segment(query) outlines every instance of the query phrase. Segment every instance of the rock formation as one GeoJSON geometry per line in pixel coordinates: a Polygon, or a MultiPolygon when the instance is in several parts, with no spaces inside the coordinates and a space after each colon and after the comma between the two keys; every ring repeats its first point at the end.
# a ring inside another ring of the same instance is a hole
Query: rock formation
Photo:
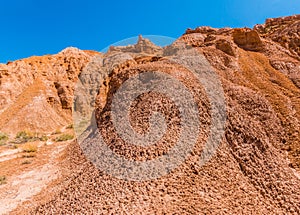
{"type": "Polygon", "coordinates": [[[157,55],[162,49],[162,48],[154,44],[148,39],[142,37],[142,35],[139,35],[137,43],[134,45],[123,46],[118,46],[116,47],[112,46],[109,48],[109,52],[125,52],[138,53],[155,54],[157,55]]]}
{"type": "Polygon", "coordinates": [[[73,91],[74,85],[78,78],[78,75],[93,56],[99,54],[95,52],[84,51],[74,48],[68,48],[55,55],[51,55],[39,57],[32,57],[7,63],[7,65],[1,64],[0,67],[0,123],[0,131],[11,134],[15,134],[20,131],[27,130],[34,132],[48,133],[72,123],[71,111],[73,103],[73,91]]]}
{"type": "Polygon", "coordinates": [[[277,42],[290,51],[293,55],[300,56],[300,36],[299,32],[300,22],[300,15],[295,15],[293,16],[278,18],[267,19],[265,24],[261,25],[257,25],[253,28],[256,30],[264,37],[270,38],[271,39],[276,42],[277,42]]]}

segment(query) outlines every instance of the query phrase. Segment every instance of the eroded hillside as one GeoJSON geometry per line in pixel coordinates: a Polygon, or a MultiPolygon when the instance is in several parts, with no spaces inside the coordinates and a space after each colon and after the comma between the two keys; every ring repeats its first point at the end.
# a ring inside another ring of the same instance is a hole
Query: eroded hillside
{"type": "MultiPolygon", "coordinates": [[[[95,83],[84,96],[95,95],[96,124],[106,143],[115,153],[128,159],[141,161],[154,159],[167,153],[180,137],[180,116],[179,111],[171,100],[157,93],[147,93],[137,99],[134,104],[135,109],[130,113],[130,119],[133,126],[139,133],[145,133],[149,128],[149,117],[153,110],[163,113],[167,120],[167,133],[160,141],[148,148],[128,144],[118,136],[111,115],[111,109],[113,97],[120,86],[134,75],[149,71],[160,71],[177,78],[191,91],[198,105],[202,130],[197,138],[197,142],[190,156],[169,174],[155,180],[134,182],[118,179],[96,168],[86,157],[76,142],[69,143],[62,156],[60,170],[65,172],[57,182],[50,185],[34,198],[34,205],[29,201],[21,204],[13,213],[18,214],[22,212],[44,214],[89,213],[170,214],[300,214],[300,105],[299,16],[268,19],[264,25],[256,25],[254,29],[244,28],[240,29],[200,27],[195,29],[189,29],[170,46],[161,48],[140,37],[137,45],[126,47],[113,47],[104,55],[72,49],[68,49],[54,56],[36,57],[10,63],[1,67],[0,105],[2,111],[0,127],[1,131],[10,133],[26,129],[42,132],[50,132],[61,126],[65,126],[71,122],[71,110],[75,83],[79,77],[81,90],[86,86],[95,83]],[[220,79],[224,92],[227,116],[224,136],[214,156],[203,167],[197,162],[203,150],[203,146],[209,135],[212,114],[209,110],[210,104],[206,93],[187,69],[171,60],[170,51],[179,55],[192,47],[207,60],[220,79]],[[46,191],[52,191],[45,197],[46,191]],[[117,60],[120,64],[112,65],[117,60]]],[[[91,101],[77,98],[74,108],[89,116],[88,109],[91,101]]],[[[94,140],[88,140],[85,146],[92,145],[94,140]]]]}

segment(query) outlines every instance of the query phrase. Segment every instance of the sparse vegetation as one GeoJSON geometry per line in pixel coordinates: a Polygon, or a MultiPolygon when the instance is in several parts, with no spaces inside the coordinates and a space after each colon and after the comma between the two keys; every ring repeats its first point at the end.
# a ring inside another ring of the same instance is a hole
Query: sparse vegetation
{"type": "Polygon", "coordinates": [[[33,134],[31,132],[27,131],[21,131],[17,133],[16,138],[21,139],[27,139],[33,137],[33,134]]]}
{"type": "Polygon", "coordinates": [[[9,138],[9,136],[7,134],[3,133],[0,132],[0,146],[5,144],[9,138]]]}
{"type": "Polygon", "coordinates": [[[31,164],[33,162],[30,160],[26,160],[21,163],[23,165],[31,164]]]}
{"type": "Polygon", "coordinates": [[[74,136],[70,134],[63,134],[58,137],[54,139],[56,140],[54,141],[59,142],[70,140],[74,138],[74,136]]]}
{"type": "Polygon", "coordinates": [[[37,151],[37,146],[33,144],[27,143],[29,144],[25,144],[23,147],[23,152],[28,153],[38,152],[37,151]]]}
{"type": "Polygon", "coordinates": [[[0,185],[6,184],[6,176],[0,176],[0,185]]]}
{"type": "Polygon", "coordinates": [[[30,152],[32,153],[27,153],[21,156],[24,158],[31,158],[36,157],[36,153],[34,152],[30,152]]]}
{"type": "Polygon", "coordinates": [[[38,139],[32,132],[28,131],[21,131],[19,132],[18,132],[15,139],[15,143],[24,143],[37,140],[38,139]]]}
{"type": "Polygon", "coordinates": [[[55,130],[52,134],[52,135],[61,134],[62,133],[60,129],[55,130]]]}
{"type": "Polygon", "coordinates": [[[41,141],[47,141],[49,139],[48,136],[44,135],[43,135],[38,139],[41,141]]]}
{"type": "Polygon", "coordinates": [[[9,138],[7,134],[5,133],[0,132],[0,141],[3,140],[8,140],[8,138],[9,138]]]}
{"type": "Polygon", "coordinates": [[[14,143],[20,144],[23,143],[37,141],[47,141],[48,139],[49,138],[45,135],[37,133],[35,133],[28,131],[21,131],[17,133],[14,143]]]}

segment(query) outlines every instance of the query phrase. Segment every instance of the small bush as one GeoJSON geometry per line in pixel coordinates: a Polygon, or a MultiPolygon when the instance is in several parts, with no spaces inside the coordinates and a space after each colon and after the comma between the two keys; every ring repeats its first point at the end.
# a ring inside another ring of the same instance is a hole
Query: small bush
{"type": "Polygon", "coordinates": [[[33,137],[33,133],[32,133],[28,131],[21,131],[17,133],[16,138],[19,139],[25,139],[32,138],[33,137]]]}
{"type": "Polygon", "coordinates": [[[27,153],[21,156],[24,158],[31,158],[36,157],[36,153],[34,152],[29,152],[31,153],[27,153]]]}
{"type": "Polygon", "coordinates": [[[4,140],[8,140],[9,138],[7,134],[3,133],[0,132],[0,141],[4,140]]]}
{"type": "Polygon", "coordinates": [[[35,141],[47,141],[48,139],[49,138],[45,135],[44,135],[37,133],[33,133],[29,131],[21,131],[17,133],[16,137],[14,142],[18,144],[19,143],[23,143],[35,141]]]}
{"type": "Polygon", "coordinates": [[[73,124],[71,124],[67,126],[66,129],[73,129],[73,124]]]}
{"type": "Polygon", "coordinates": [[[71,140],[75,137],[74,136],[70,134],[63,134],[58,137],[54,139],[56,140],[54,141],[59,142],[70,140],[71,140]]]}
{"type": "Polygon", "coordinates": [[[49,138],[45,135],[42,136],[38,139],[41,141],[47,141],[49,138]]]}
{"type": "Polygon", "coordinates": [[[38,140],[38,138],[36,134],[35,136],[32,132],[28,131],[21,131],[17,133],[16,138],[16,143],[22,143],[38,140]]]}
{"type": "Polygon", "coordinates": [[[5,144],[6,142],[9,138],[7,134],[3,133],[0,132],[0,146],[5,144]]]}
{"type": "Polygon", "coordinates": [[[28,153],[32,153],[37,151],[37,146],[32,144],[25,144],[27,145],[23,146],[23,152],[28,153]]]}
{"type": "Polygon", "coordinates": [[[0,185],[6,184],[6,176],[0,176],[0,185]]]}
{"type": "Polygon", "coordinates": [[[21,163],[23,165],[31,164],[33,162],[29,160],[26,160],[21,163]]]}
{"type": "Polygon", "coordinates": [[[61,134],[62,133],[61,130],[58,129],[56,130],[52,133],[52,135],[61,134]]]}

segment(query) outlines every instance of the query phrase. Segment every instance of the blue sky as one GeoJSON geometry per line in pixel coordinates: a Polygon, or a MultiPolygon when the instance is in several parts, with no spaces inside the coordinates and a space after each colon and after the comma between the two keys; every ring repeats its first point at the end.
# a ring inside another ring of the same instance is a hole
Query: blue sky
{"type": "Polygon", "coordinates": [[[82,49],[97,50],[99,51],[111,44],[123,39],[141,34],[148,35],[162,35],[176,38],[183,34],[186,28],[194,28],[198,26],[229,27],[251,27],[257,23],[263,23],[266,18],[290,15],[300,13],[300,0],[253,0],[249,1],[227,0],[204,1],[198,0],[171,1],[167,0],[137,1],[138,0],[126,1],[122,0],[116,1],[87,0],[83,1],[55,0],[50,1],[36,0],[12,0],[8,1],[1,0],[0,5],[0,21],[1,25],[0,42],[0,62],[28,57],[34,55],[40,55],[56,53],[68,46],[73,46],[82,49]]]}

